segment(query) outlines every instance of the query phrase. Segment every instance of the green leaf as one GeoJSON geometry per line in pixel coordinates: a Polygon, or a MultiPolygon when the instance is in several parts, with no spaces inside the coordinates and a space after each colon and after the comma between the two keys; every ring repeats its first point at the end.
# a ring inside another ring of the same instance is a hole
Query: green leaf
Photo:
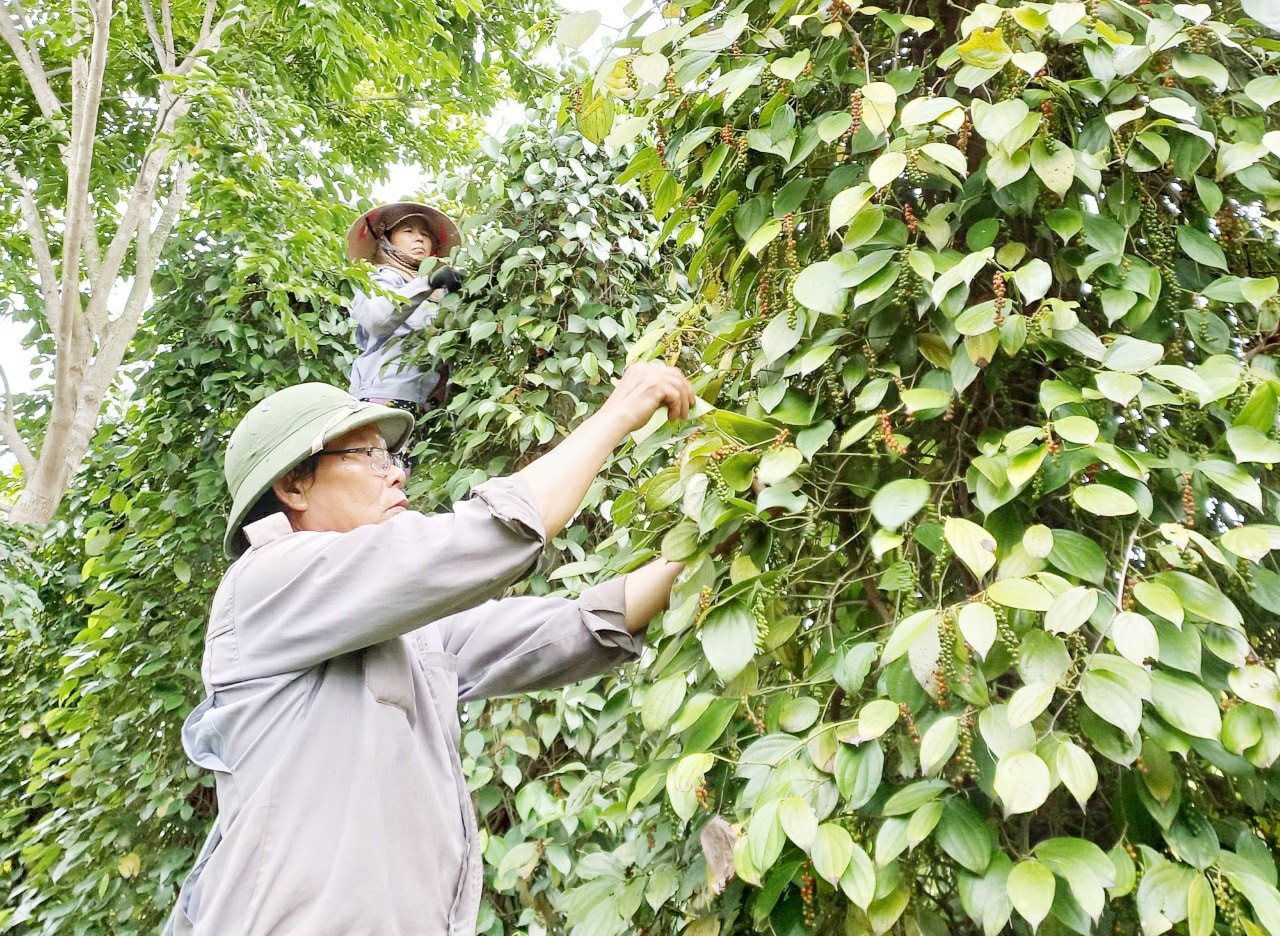
{"type": "Polygon", "coordinates": [[[993,846],[991,832],[975,808],[966,800],[958,795],[946,799],[935,837],[942,850],[962,867],[974,874],[982,875],[990,864],[993,846]]]}
{"type": "MultiPolygon", "coordinates": [[[[796,277],[793,284],[793,293],[797,301],[807,308],[825,314],[838,314],[844,307],[848,290],[840,285],[841,268],[829,261],[820,261],[806,267],[796,277]]],[[[785,320],[785,316],[778,316],[772,321],[785,320]]]]}
{"type": "Polygon", "coordinates": [[[1242,468],[1230,462],[1219,460],[1211,460],[1198,463],[1195,468],[1234,498],[1260,511],[1262,507],[1262,492],[1258,482],[1242,468]]]}
{"type": "Polygon", "coordinates": [[[1121,611],[1115,615],[1109,627],[1108,634],[1120,655],[1131,662],[1140,665],[1159,656],[1160,648],[1155,629],[1148,618],[1135,612],[1121,611]]]}
{"type": "Polygon", "coordinates": [[[1229,270],[1223,250],[1209,235],[1186,225],[1177,225],[1176,235],[1179,246],[1184,253],[1202,265],[1224,270],[1229,270]]]}
{"type": "Polygon", "coordinates": [[[601,13],[596,10],[587,10],[568,14],[561,19],[557,26],[555,34],[557,41],[571,49],[577,49],[590,39],[597,29],[601,21],[601,13]]]}
{"type": "Polygon", "coordinates": [[[957,716],[942,716],[933,722],[925,732],[921,740],[919,755],[922,775],[929,776],[937,774],[950,758],[958,746],[959,720],[957,716]]]}
{"type": "Polygon", "coordinates": [[[682,48],[689,51],[716,52],[730,47],[736,42],[749,23],[749,15],[744,12],[730,15],[719,28],[713,29],[691,36],[683,41],[682,48]]]}
{"type": "Polygon", "coordinates": [[[1128,736],[1132,736],[1138,729],[1141,719],[1142,701],[1134,692],[1131,686],[1111,672],[1100,670],[1090,670],[1085,673],[1080,682],[1080,691],[1086,705],[1103,720],[1119,728],[1128,736]]]}
{"type": "Polygon", "coordinates": [[[878,743],[872,739],[856,747],[841,745],[836,757],[835,776],[837,787],[850,809],[857,809],[867,804],[878,792],[882,780],[883,762],[883,752],[878,743]]]}
{"type": "Polygon", "coordinates": [[[997,763],[994,781],[994,789],[1002,804],[1005,817],[1037,810],[1045,801],[1051,789],[1051,780],[1049,768],[1038,755],[1029,751],[1019,751],[1006,754],[997,763]]]}
{"type": "Polygon", "coordinates": [[[873,516],[881,526],[891,530],[897,529],[919,512],[929,500],[930,488],[929,483],[921,479],[908,478],[893,481],[878,490],[871,500],[870,507],[873,516]]]}
{"type": "Polygon", "coordinates": [[[852,125],[852,115],[846,111],[837,111],[825,115],[818,122],[818,135],[823,142],[830,143],[838,139],[846,133],[852,125]]]}
{"type": "Polygon", "coordinates": [[[984,603],[969,603],[962,606],[957,616],[957,625],[964,639],[970,644],[981,659],[985,659],[994,643],[997,633],[998,625],[995,613],[992,608],[984,603]]]}
{"type": "Polygon", "coordinates": [[[673,809],[679,817],[687,821],[692,817],[698,807],[695,791],[704,775],[714,763],[713,755],[705,753],[698,753],[683,757],[668,771],[666,781],[668,796],[673,809]]]}
{"type": "Polygon", "coordinates": [[[868,180],[878,189],[888,185],[900,176],[906,169],[908,160],[905,153],[889,151],[883,154],[873,161],[868,170],[868,180]]]}
{"type": "Polygon", "coordinates": [[[1189,936],[1212,936],[1216,919],[1216,906],[1212,888],[1204,874],[1199,874],[1192,879],[1188,894],[1188,926],[1189,936]]]}
{"type": "Polygon", "coordinates": [[[1026,102],[1016,97],[993,105],[975,97],[971,107],[974,128],[984,140],[997,146],[1021,124],[1030,112],[1026,102]]]}
{"type": "Polygon", "coordinates": [[[1093,420],[1083,416],[1069,416],[1054,421],[1053,426],[1054,432],[1068,442],[1085,445],[1089,445],[1098,440],[1099,428],[1093,420]]]}
{"type": "Polygon", "coordinates": [[[1243,619],[1238,609],[1220,590],[1201,579],[1182,572],[1167,571],[1156,574],[1151,581],[1168,588],[1175,594],[1183,609],[1203,619],[1238,630],[1243,630],[1243,619]]]}
{"type": "Polygon", "coordinates": [[[900,392],[900,396],[904,405],[909,413],[914,413],[924,410],[945,408],[949,404],[952,394],[946,390],[921,387],[915,387],[900,392]]]}
{"type": "Polygon", "coordinates": [[[1064,742],[1059,746],[1056,756],[1057,773],[1082,810],[1086,808],[1087,802],[1097,788],[1099,776],[1092,759],[1086,751],[1074,743],[1064,742]]]}
{"type": "Polygon", "coordinates": [[[894,725],[900,716],[899,708],[892,700],[884,699],[873,699],[865,704],[859,711],[858,724],[858,734],[862,740],[878,738],[894,725]]]}
{"type": "Polygon", "coordinates": [[[852,846],[849,864],[840,880],[840,888],[853,904],[864,910],[868,909],[875,896],[876,888],[875,867],[865,850],[855,842],[852,846]]]}
{"type": "Polygon", "coordinates": [[[829,212],[829,234],[848,224],[861,209],[865,207],[876,190],[870,182],[863,182],[839,192],[831,201],[829,212]]]}
{"type": "Polygon", "coordinates": [[[818,829],[818,820],[813,808],[799,795],[790,795],[782,799],[779,804],[779,818],[788,838],[804,851],[809,853],[814,843],[818,829]]]}
{"type": "Polygon", "coordinates": [[[740,601],[730,601],[713,608],[708,614],[699,636],[706,657],[722,682],[728,683],[740,673],[754,657],[757,624],[740,601]]]}
{"type": "Polygon", "coordinates": [[[1144,605],[1147,609],[1181,627],[1184,619],[1184,612],[1182,604],[1176,593],[1166,585],[1150,581],[1143,581],[1136,584],[1133,589],[1133,595],[1137,601],[1144,605]]]}
{"type": "Polygon", "coordinates": [[[785,843],[785,837],[779,816],[779,800],[772,800],[756,807],[747,824],[747,833],[748,846],[754,866],[762,874],[771,868],[780,856],[785,843]]]}
{"type": "Polygon", "coordinates": [[[1038,138],[1032,144],[1030,155],[1032,168],[1047,188],[1061,197],[1069,190],[1075,177],[1075,157],[1070,147],[1060,142],[1055,141],[1051,149],[1042,139],[1038,138]]]}
{"type": "Polygon", "coordinates": [[[1100,546],[1088,537],[1074,531],[1055,529],[1054,534],[1054,544],[1049,556],[1049,562],[1055,567],[1066,573],[1099,585],[1103,584],[1107,569],[1107,560],[1100,546]]]}
{"type": "Polygon", "coordinates": [[[813,866],[818,875],[834,886],[838,884],[849,866],[853,856],[854,844],[852,838],[847,830],[832,822],[825,822],[818,827],[811,851],[813,866]]]}
{"type": "Polygon", "coordinates": [[[1137,339],[1127,336],[1119,336],[1110,344],[1102,361],[1102,366],[1114,371],[1139,373],[1158,363],[1163,359],[1165,351],[1162,345],[1152,342],[1137,339]]]}
{"type": "Polygon", "coordinates": [[[1218,740],[1221,732],[1221,714],[1215,699],[1203,686],[1185,677],[1157,669],[1151,673],[1153,704],[1156,710],[1170,725],[1191,736],[1211,740],[1218,740]]]}
{"type": "Polygon", "coordinates": [[[1045,615],[1045,629],[1052,633],[1061,634],[1072,633],[1085,623],[1092,615],[1097,607],[1099,596],[1098,590],[1082,586],[1075,586],[1066,590],[1053,600],[1045,615]]]}
{"type": "Polygon", "coordinates": [[[754,256],[758,256],[762,250],[772,242],[782,231],[782,222],[773,218],[761,224],[751,235],[746,242],[744,250],[754,256]]]}
{"type": "Polygon", "coordinates": [[[776,59],[770,63],[769,69],[774,75],[787,81],[794,81],[802,72],[810,59],[810,50],[806,48],[794,55],[776,59]]]}
{"type": "Polygon", "coordinates": [[[1034,859],[1027,859],[1016,864],[1009,873],[1007,885],[1009,899],[1017,911],[1035,931],[1048,914],[1054,898],[1056,887],[1054,875],[1043,865],[1034,859]]]}
{"type": "Polygon", "coordinates": [[[786,315],[780,315],[772,318],[761,334],[761,344],[764,357],[767,362],[777,361],[797,346],[804,335],[805,327],[802,321],[798,320],[794,326],[790,324],[786,315]]]}
{"type": "Polygon", "coordinates": [[[642,724],[647,731],[658,731],[666,729],[683,703],[687,687],[685,676],[681,674],[660,680],[650,685],[645,691],[641,712],[642,724]]]}
{"type": "Polygon", "coordinates": [[[1048,590],[1033,580],[1024,578],[1002,579],[990,584],[985,593],[994,601],[1005,606],[1030,611],[1046,611],[1053,605],[1053,599],[1048,590]]]}
{"type": "Polygon", "coordinates": [[[1109,517],[1130,515],[1138,511],[1138,504],[1131,496],[1116,488],[1100,483],[1078,486],[1072,493],[1072,499],[1080,508],[1096,515],[1109,517]]]}
{"type": "Polygon", "coordinates": [[[1206,55],[1180,50],[1175,52],[1172,59],[1173,69],[1179,76],[1189,79],[1203,79],[1209,81],[1217,92],[1221,93],[1227,89],[1230,79],[1226,68],[1218,61],[1206,55]]]}
{"type": "Polygon", "coordinates": [[[898,816],[914,812],[926,804],[937,799],[942,792],[950,788],[950,784],[943,780],[922,780],[911,784],[895,792],[885,803],[882,811],[884,816],[898,816]]]}
{"type": "Polygon", "coordinates": [[[612,128],[615,115],[615,105],[612,97],[607,95],[589,97],[584,93],[583,106],[577,115],[576,122],[579,131],[584,138],[597,145],[602,144],[612,128]]]}
{"type": "Polygon", "coordinates": [[[785,445],[780,448],[767,450],[762,457],[757,474],[758,480],[765,485],[774,485],[790,477],[803,463],[803,455],[798,448],[792,445],[785,445]]]}
{"type": "Polygon", "coordinates": [[[1269,464],[1280,463],[1280,442],[1270,439],[1261,432],[1249,426],[1234,426],[1226,431],[1227,442],[1237,462],[1244,463],[1253,462],[1269,464]]]}
{"type": "Polygon", "coordinates": [[[941,613],[934,609],[927,609],[909,616],[896,624],[887,642],[881,657],[881,666],[885,665],[902,656],[929,629],[936,626],[941,617],[941,613]]]}

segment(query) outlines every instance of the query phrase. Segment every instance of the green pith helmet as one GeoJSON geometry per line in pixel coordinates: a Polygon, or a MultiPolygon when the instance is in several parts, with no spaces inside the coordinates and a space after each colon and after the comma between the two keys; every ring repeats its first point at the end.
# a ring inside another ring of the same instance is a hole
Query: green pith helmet
{"type": "Polygon", "coordinates": [[[275,392],[258,403],[244,416],[233,432],[226,450],[224,472],[232,501],[223,548],[229,557],[236,558],[242,551],[237,535],[247,513],[273,484],[290,470],[343,434],[371,424],[378,424],[389,450],[396,451],[401,447],[413,426],[413,418],[408,412],[357,400],[341,389],[312,381],[275,392]]]}

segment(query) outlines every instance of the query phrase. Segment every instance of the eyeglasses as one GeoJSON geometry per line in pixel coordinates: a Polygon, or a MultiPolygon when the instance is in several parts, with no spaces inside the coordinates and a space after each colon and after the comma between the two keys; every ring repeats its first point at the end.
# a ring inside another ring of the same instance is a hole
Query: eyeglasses
{"type": "Polygon", "coordinates": [[[404,470],[407,466],[405,459],[400,455],[390,452],[386,448],[366,446],[336,450],[322,450],[316,455],[331,455],[364,454],[370,458],[370,466],[374,473],[381,475],[387,474],[393,466],[404,470]]]}

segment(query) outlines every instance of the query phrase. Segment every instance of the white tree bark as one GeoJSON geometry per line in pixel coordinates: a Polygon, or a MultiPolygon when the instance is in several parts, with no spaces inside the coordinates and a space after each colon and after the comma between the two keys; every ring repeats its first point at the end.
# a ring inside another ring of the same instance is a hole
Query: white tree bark
{"type": "Polygon", "coordinates": [[[150,142],[121,215],[100,225],[94,211],[112,211],[113,206],[97,207],[90,200],[90,182],[109,47],[113,0],[87,0],[92,22],[86,49],[72,58],[70,115],[55,94],[35,41],[27,41],[28,20],[19,0],[6,0],[0,29],[46,119],[63,122],[69,137],[62,154],[66,185],[64,218],[60,232],[47,225],[19,164],[2,167],[17,195],[55,348],[53,400],[40,440],[23,438],[15,419],[7,378],[0,420],[0,443],[14,454],[23,470],[25,486],[7,516],[11,523],[45,523],[52,519],[91,442],[104,401],[136,331],[161,252],[186,201],[192,166],[174,158],[172,135],[177,123],[189,112],[192,100],[175,82],[188,73],[200,57],[218,49],[227,30],[237,21],[231,12],[215,22],[217,0],[207,0],[198,40],[179,62],[168,0],[162,0],[159,25],[150,0],[142,0],[143,14],[160,73],[171,76],[162,83],[150,142]],[[132,249],[133,281],[122,310],[112,317],[107,303],[132,249]],[[96,231],[109,225],[116,231],[101,254],[96,231]],[[62,256],[50,247],[56,235],[62,256]]]}

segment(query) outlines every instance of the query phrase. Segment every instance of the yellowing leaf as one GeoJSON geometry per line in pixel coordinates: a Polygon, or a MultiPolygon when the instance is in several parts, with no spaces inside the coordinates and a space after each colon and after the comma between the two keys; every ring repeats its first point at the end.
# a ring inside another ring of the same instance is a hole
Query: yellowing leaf
{"type": "Polygon", "coordinates": [[[141,870],[141,860],[136,852],[130,852],[120,858],[118,862],[118,871],[121,877],[128,879],[137,876],[141,870]]]}
{"type": "Polygon", "coordinates": [[[995,564],[996,541],[985,529],[971,521],[960,518],[949,517],[945,520],[944,529],[945,539],[961,562],[979,579],[983,578],[995,564]]]}
{"type": "Polygon", "coordinates": [[[892,86],[885,82],[874,82],[862,87],[863,102],[862,107],[863,125],[875,135],[883,134],[895,116],[897,93],[892,86]]]}
{"type": "Polygon", "coordinates": [[[868,179],[877,189],[885,186],[897,179],[907,167],[908,160],[906,154],[901,152],[887,152],[876,158],[868,169],[868,179]]]}
{"type": "Polygon", "coordinates": [[[1001,28],[977,27],[958,47],[960,59],[966,64],[985,69],[1000,69],[1009,61],[1012,51],[1005,41],[1001,28]]]}

